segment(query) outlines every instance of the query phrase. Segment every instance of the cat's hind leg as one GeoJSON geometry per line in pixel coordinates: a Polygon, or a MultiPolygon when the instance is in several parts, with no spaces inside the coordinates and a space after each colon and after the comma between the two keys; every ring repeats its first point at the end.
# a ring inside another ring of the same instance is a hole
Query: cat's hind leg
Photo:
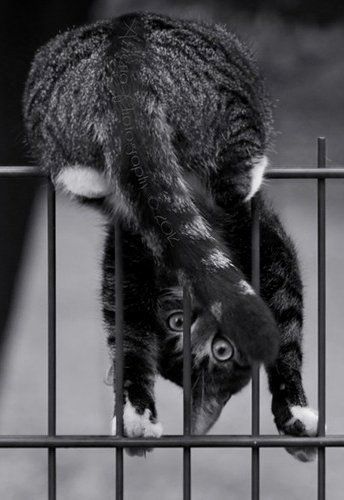
{"type": "Polygon", "coordinates": [[[218,170],[211,181],[213,195],[216,202],[220,207],[229,210],[237,203],[248,202],[259,192],[264,180],[264,175],[269,163],[268,157],[263,153],[258,153],[239,159],[231,152],[226,163],[218,170]]]}
{"type": "Polygon", "coordinates": [[[252,167],[249,174],[249,182],[248,184],[249,188],[248,192],[245,197],[244,201],[246,202],[252,199],[254,195],[258,192],[262,184],[265,171],[268,165],[268,159],[266,155],[257,156],[252,159],[251,162],[252,167]]]}

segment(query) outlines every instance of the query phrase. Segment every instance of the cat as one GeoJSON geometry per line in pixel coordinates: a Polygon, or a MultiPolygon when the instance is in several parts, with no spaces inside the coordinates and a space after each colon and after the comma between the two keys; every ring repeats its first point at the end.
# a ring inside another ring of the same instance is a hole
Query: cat
{"type": "MultiPolygon", "coordinates": [[[[35,56],[24,91],[24,118],[28,142],[34,159],[55,184],[82,202],[93,204],[102,210],[109,222],[104,265],[103,292],[104,315],[111,353],[114,357],[114,309],[112,229],[116,219],[121,221],[124,231],[125,279],[125,372],[124,428],[127,436],[161,436],[162,428],[158,421],[153,394],[154,378],[157,372],[181,384],[181,288],[190,286],[193,303],[192,346],[193,364],[193,433],[205,433],[218,417],[225,402],[249,381],[253,362],[264,363],[268,370],[275,421],[280,432],[295,435],[315,435],[317,427],[317,413],[308,407],[301,380],[302,289],[294,250],[272,209],[262,208],[263,235],[281,250],[280,254],[263,255],[262,299],[248,283],[248,235],[250,224],[249,202],[259,190],[268,161],[266,155],[271,137],[272,123],[269,101],[254,60],[243,44],[223,27],[151,14],[134,13],[68,31],[47,43],[35,56]]],[[[315,450],[292,449],[292,453],[300,459],[310,460],[315,450]]]]}

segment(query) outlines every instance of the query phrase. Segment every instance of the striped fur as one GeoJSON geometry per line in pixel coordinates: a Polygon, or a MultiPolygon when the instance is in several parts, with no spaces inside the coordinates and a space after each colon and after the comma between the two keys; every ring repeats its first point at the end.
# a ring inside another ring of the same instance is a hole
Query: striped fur
{"type": "Polygon", "coordinates": [[[235,36],[218,26],[175,20],[151,14],[131,14],[114,20],[100,22],[59,35],[37,53],[28,78],[24,98],[24,114],[28,138],[34,156],[56,183],[73,196],[85,200],[97,200],[110,220],[120,217],[127,228],[139,233],[157,263],[178,272],[180,286],[190,282],[199,301],[210,311],[214,302],[220,302],[223,312],[217,320],[225,328],[229,320],[235,320],[236,340],[250,350],[249,355],[262,361],[273,359],[277,352],[278,337],[273,317],[258,295],[240,293],[240,284],[244,279],[242,272],[232,264],[230,248],[204,217],[204,207],[212,197],[214,180],[225,175],[231,178],[230,192],[244,201],[259,189],[266,160],[265,155],[270,133],[270,109],[255,65],[247,50],[235,36]],[[246,342],[245,335],[253,337],[241,318],[250,316],[254,322],[257,342],[263,341],[265,348],[256,350],[254,342],[246,342]],[[190,183],[190,174],[197,187],[190,183]]]}
{"type": "MultiPolygon", "coordinates": [[[[303,311],[302,286],[295,249],[272,208],[261,200],[261,237],[263,242],[261,260],[261,292],[275,316],[280,331],[280,348],[277,360],[266,367],[272,396],[272,409],[278,431],[282,434],[297,435],[313,435],[317,426],[317,415],[308,405],[302,382],[302,333],[303,311]]],[[[144,247],[139,237],[126,232],[124,236],[125,274],[125,308],[128,369],[127,378],[137,384],[137,405],[151,409],[152,373],[159,374],[182,387],[182,331],[171,331],[167,320],[172,313],[183,309],[182,291],[175,274],[169,272],[163,267],[156,266],[152,257],[144,247]],[[142,377],[142,371],[136,372],[138,366],[145,367],[147,377],[142,377]]],[[[192,320],[191,335],[193,368],[192,373],[193,399],[193,432],[205,433],[215,422],[228,399],[246,385],[251,375],[251,363],[233,337],[232,329],[219,329],[216,318],[222,314],[222,309],[217,302],[212,303],[211,314],[192,295],[192,320]],[[212,354],[212,341],[219,337],[228,339],[235,347],[235,357],[226,363],[217,362],[212,354]]],[[[250,228],[251,218],[249,207],[243,204],[233,206],[230,214],[224,212],[216,221],[217,228],[231,245],[234,264],[242,269],[246,277],[250,276],[251,261],[250,244],[251,232],[250,228]]],[[[109,345],[114,345],[115,304],[113,279],[114,267],[113,232],[109,225],[104,257],[103,302],[105,323],[109,333],[109,345]]],[[[315,450],[311,448],[288,448],[288,452],[301,461],[314,460],[315,450]]],[[[242,293],[251,293],[248,282],[241,284],[242,293]]],[[[206,217],[209,221],[212,214],[206,213],[206,217]]]]}
{"type": "MultiPolygon", "coordinates": [[[[148,318],[147,297],[151,297],[150,308],[157,309],[157,296],[152,299],[153,277],[172,281],[172,287],[188,285],[202,315],[193,336],[198,369],[204,365],[211,369],[214,381],[218,371],[216,362],[209,363],[210,337],[216,332],[228,335],[235,346],[238,367],[228,373],[218,372],[218,381],[227,388],[217,390],[213,384],[207,403],[203,397],[203,389],[195,399],[203,424],[195,421],[195,430],[208,430],[213,415],[218,415],[225,401],[248,381],[249,365],[254,361],[272,364],[278,354],[279,334],[273,314],[259,295],[255,294],[246,281],[244,271],[235,257],[236,243],[217,222],[217,208],[223,207],[225,221],[236,206],[242,206],[259,190],[266,165],[271,125],[270,109],[258,71],[250,53],[235,36],[222,27],[197,22],[177,20],[153,14],[129,14],[112,20],[102,21],[58,35],[39,51],[34,58],[24,94],[24,116],[28,141],[34,158],[59,186],[81,201],[91,203],[101,209],[112,226],[117,217],[136,245],[135,253],[129,252],[134,261],[126,266],[136,266],[138,247],[140,268],[128,285],[134,323],[126,325],[128,342],[126,352],[128,376],[126,389],[129,403],[146,421],[136,425],[145,428],[148,414],[152,424],[156,424],[153,383],[161,353],[156,317],[148,318]],[[148,261],[150,273],[143,282],[142,261],[148,261]]],[[[111,262],[104,260],[104,310],[111,352],[114,348],[113,325],[113,284],[111,262]]],[[[264,297],[283,324],[291,318],[274,303],[274,298],[264,297]]]]}

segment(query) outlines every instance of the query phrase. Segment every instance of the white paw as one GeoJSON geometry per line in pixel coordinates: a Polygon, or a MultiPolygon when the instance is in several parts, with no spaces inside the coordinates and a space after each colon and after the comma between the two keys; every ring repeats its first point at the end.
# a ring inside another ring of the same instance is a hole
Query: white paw
{"type": "Polygon", "coordinates": [[[291,406],[290,410],[293,416],[286,424],[286,427],[292,427],[298,420],[302,423],[305,430],[304,435],[311,437],[316,436],[318,427],[318,412],[315,410],[309,407],[295,406],[291,406]]]}
{"type": "MultiPolygon", "coordinates": [[[[290,410],[293,416],[285,425],[286,433],[294,436],[297,432],[300,436],[300,437],[305,436],[313,437],[317,435],[318,425],[318,412],[310,407],[292,406],[290,410]],[[299,428],[302,427],[302,430],[299,428]]],[[[311,447],[290,447],[285,449],[293,456],[300,461],[305,462],[311,462],[316,458],[317,452],[317,448],[311,447]]]]}
{"type": "MultiPolygon", "coordinates": [[[[124,432],[125,436],[130,437],[152,437],[157,438],[161,437],[163,430],[162,426],[160,422],[155,423],[150,420],[151,412],[147,408],[142,415],[138,413],[128,400],[124,407],[123,420],[124,418],[124,432]]],[[[113,417],[111,424],[111,435],[116,435],[116,417],[113,417]]]]}
{"type": "Polygon", "coordinates": [[[151,414],[150,409],[146,409],[143,414],[139,414],[129,400],[127,400],[124,407],[123,420],[124,418],[124,427],[125,435],[129,437],[152,437],[157,438],[161,437],[163,431],[162,426],[159,422],[155,423],[150,420],[151,414]]]}
{"type": "MultiPolygon", "coordinates": [[[[128,421],[124,421],[124,427],[125,435],[129,437],[151,437],[158,438],[162,436],[163,430],[161,423],[159,422],[154,423],[149,420],[150,412],[149,410],[146,410],[142,416],[135,411],[135,418],[132,418],[128,421]]],[[[111,435],[116,437],[116,416],[111,421],[111,435]]]]}
{"type": "MultiPolygon", "coordinates": [[[[135,438],[145,437],[148,438],[150,437],[157,438],[161,437],[163,430],[161,423],[157,422],[155,423],[150,420],[151,414],[150,410],[146,409],[142,415],[137,412],[128,399],[125,405],[123,413],[124,432],[125,436],[135,438]]],[[[147,451],[148,452],[152,451],[152,448],[138,448],[135,447],[131,448],[126,448],[126,451],[129,456],[145,456],[147,451]]],[[[116,417],[113,417],[111,425],[111,434],[116,436],[116,417]]]]}

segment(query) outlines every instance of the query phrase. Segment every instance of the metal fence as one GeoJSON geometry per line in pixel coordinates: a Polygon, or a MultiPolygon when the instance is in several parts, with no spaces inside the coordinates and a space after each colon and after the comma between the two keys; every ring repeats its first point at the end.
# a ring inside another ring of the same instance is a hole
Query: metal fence
{"type": "MultiPolygon", "coordinates": [[[[48,500],[56,500],[56,448],[116,448],[116,500],[122,500],[124,492],[123,473],[123,447],[148,447],[183,448],[183,500],[191,500],[191,448],[252,448],[251,496],[253,500],[259,500],[260,480],[260,448],[269,447],[288,447],[309,446],[318,448],[318,500],[325,500],[326,447],[344,447],[344,435],[326,435],[325,429],[326,345],[325,319],[326,315],[326,298],[325,293],[326,277],[325,256],[326,248],[325,199],[326,179],[344,178],[344,169],[326,168],[326,144],[324,138],[318,138],[318,168],[294,168],[272,169],[267,172],[267,177],[274,179],[315,179],[317,184],[318,270],[318,398],[319,424],[317,437],[300,437],[269,435],[260,435],[259,394],[259,368],[254,366],[252,384],[252,435],[221,435],[195,436],[191,435],[191,303],[189,293],[184,289],[183,376],[183,387],[184,417],[183,435],[166,435],[159,439],[149,438],[127,438],[123,436],[123,335],[122,254],[120,225],[116,223],[115,234],[115,259],[116,275],[115,282],[116,304],[116,436],[56,435],[56,240],[55,217],[55,191],[52,182],[47,179],[47,201],[48,213],[47,222],[48,252],[48,435],[0,436],[0,448],[46,448],[48,452],[48,500]]],[[[259,290],[260,236],[259,223],[259,207],[253,199],[252,206],[253,213],[252,234],[252,281],[255,288],[259,290]]],[[[43,177],[41,171],[35,167],[0,167],[0,177],[43,177]]]]}

